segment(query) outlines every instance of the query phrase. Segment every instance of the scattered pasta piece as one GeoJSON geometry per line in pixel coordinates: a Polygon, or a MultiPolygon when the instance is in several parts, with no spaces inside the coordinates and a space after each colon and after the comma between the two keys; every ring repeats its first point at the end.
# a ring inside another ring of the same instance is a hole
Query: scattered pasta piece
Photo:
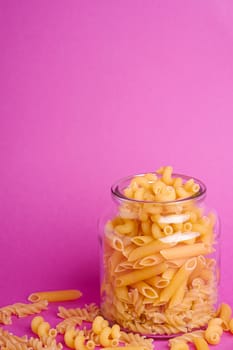
{"type": "Polygon", "coordinates": [[[174,343],[171,345],[170,350],[189,350],[189,347],[187,343],[183,341],[178,341],[180,342],[174,343]]]}
{"type": "Polygon", "coordinates": [[[140,335],[136,333],[127,333],[123,331],[121,331],[119,340],[125,344],[125,347],[132,346],[138,347],[136,346],[142,347],[147,350],[152,350],[153,348],[153,339],[149,338],[148,338],[145,336],[140,335]]]}
{"type": "Polygon", "coordinates": [[[100,314],[100,310],[98,306],[94,303],[90,303],[92,304],[85,304],[84,308],[79,308],[71,309],[73,308],[68,309],[62,306],[58,307],[59,313],[58,311],[58,316],[65,319],[68,318],[75,316],[77,316],[81,318],[83,320],[88,322],[92,322],[96,316],[100,314]]]}
{"type": "Polygon", "coordinates": [[[72,349],[76,348],[75,347],[75,339],[78,334],[77,330],[76,329],[72,327],[72,328],[67,329],[65,332],[64,337],[64,341],[67,346],[68,347],[72,349]]]}
{"type": "Polygon", "coordinates": [[[195,345],[196,349],[197,350],[209,350],[209,348],[208,344],[204,338],[195,338],[193,341],[195,345]]]}
{"type": "Polygon", "coordinates": [[[58,302],[75,300],[81,297],[82,295],[82,293],[78,290],[58,290],[56,291],[44,291],[33,293],[29,295],[28,300],[34,303],[42,300],[46,300],[49,302],[58,302]]]}
{"type": "Polygon", "coordinates": [[[229,323],[229,329],[232,334],[233,334],[233,318],[232,318],[229,323]]]}
{"type": "Polygon", "coordinates": [[[57,324],[56,328],[58,332],[59,333],[64,334],[68,328],[70,328],[78,326],[80,327],[82,325],[83,321],[83,319],[79,316],[73,316],[65,319],[61,322],[57,324]]]}
{"type": "Polygon", "coordinates": [[[212,318],[208,323],[207,329],[205,330],[204,335],[205,340],[210,344],[215,345],[220,343],[221,336],[223,332],[223,327],[222,329],[223,322],[221,318],[212,318]]]}
{"type": "Polygon", "coordinates": [[[232,312],[232,310],[229,304],[223,303],[220,306],[218,313],[218,317],[222,319],[222,326],[225,331],[229,330],[229,323],[231,318],[232,312]]]}
{"type": "Polygon", "coordinates": [[[35,314],[39,313],[44,310],[46,310],[48,305],[48,301],[47,300],[44,300],[30,304],[22,303],[17,303],[0,308],[0,323],[7,324],[11,324],[12,321],[11,318],[12,315],[15,315],[19,317],[26,317],[26,316],[35,314]]]}
{"type": "Polygon", "coordinates": [[[0,344],[1,346],[12,347],[12,345],[17,344],[20,350],[23,349],[21,350],[27,349],[27,346],[28,340],[27,336],[21,337],[14,335],[8,331],[3,329],[0,326],[0,344]]]}
{"type": "Polygon", "coordinates": [[[168,341],[170,346],[176,343],[184,342],[188,342],[192,343],[193,342],[195,338],[203,338],[204,335],[204,331],[194,331],[192,332],[186,333],[182,335],[172,338],[168,341]]]}
{"type": "Polygon", "coordinates": [[[44,318],[41,316],[37,316],[33,318],[31,322],[31,329],[33,333],[37,334],[39,325],[44,322],[44,318]]]}

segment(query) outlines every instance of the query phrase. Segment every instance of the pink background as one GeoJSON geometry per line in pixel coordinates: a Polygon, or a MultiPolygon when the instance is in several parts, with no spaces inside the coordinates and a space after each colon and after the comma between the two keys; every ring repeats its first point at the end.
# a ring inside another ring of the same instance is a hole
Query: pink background
{"type": "MultiPolygon", "coordinates": [[[[110,204],[110,186],[118,178],[135,173],[152,171],[162,165],[172,165],[176,171],[201,178],[208,186],[208,202],[220,213],[222,225],[222,276],[219,297],[232,305],[233,280],[231,267],[233,244],[232,238],[233,224],[232,218],[233,168],[232,154],[233,142],[233,5],[231,0],[196,0],[98,1],[23,1],[3,0],[0,4],[0,250],[0,306],[25,300],[32,291],[52,289],[78,288],[84,292],[86,300],[98,301],[99,273],[97,220],[110,204]]],[[[225,335],[224,342],[217,348],[232,349],[233,339],[225,335]]],[[[163,343],[159,349],[167,348],[163,343]]]]}

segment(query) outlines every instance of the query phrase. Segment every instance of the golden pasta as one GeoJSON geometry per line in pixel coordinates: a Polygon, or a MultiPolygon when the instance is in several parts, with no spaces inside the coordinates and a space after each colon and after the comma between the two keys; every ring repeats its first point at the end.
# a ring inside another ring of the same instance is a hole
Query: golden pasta
{"type": "Polygon", "coordinates": [[[57,302],[66,301],[75,300],[81,297],[82,295],[82,293],[78,290],[58,290],[56,291],[45,291],[33,293],[29,295],[28,300],[32,302],[37,302],[43,300],[45,300],[49,302],[57,302]]]}
{"type": "Polygon", "coordinates": [[[41,316],[37,316],[33,318],[31,322],[31,327],[32,333],[33,331],[36,335],[37,334],[39,325],[44,322],[44,318],[41,316]]]}
{"type": "Polygon", "coordinates": [[[101,331],[99,335],[100,342],[100,346],[101,345],[105,347],[111,346],[112,345],[111,340],[111,328],[107,326],[108,327],[104,327],[101,331]]]}
{"type": "Polygon", "coordinates": [[[138,259],[143,258],[150,255],[157,253],[158,253],[163,249],[168,246],[168,244],[161,242],[157,240],[154,240],[145,245],[144,246],[135,248],[131,253],[128,258],[129,261],[134,261],[138,259]]]}
{"type": "Polygon", "coordinates": [[[203,192],[202,184],[193,178],[175,175],[171,166],[160,167],[159,172],[135,176],[117,188],[122,188],[122,202],[113,191],[118,203],[117,215],[107,222],[103,239],[103,279],[101,285],[101,312],[105,318],[112,322],[116,322],[125,329],[144,334],[161,335],[169,335],[184,332],[188,332],[205,326],[213,316],[218,278],[216,268],[215,245],[216,231],[216,216],[211,212],[206,212],[199,204],[199,197],[203,192]],[[157,316],[162,314],[166,315],[164,319],[157,316]],[[127,182],[129,186],[124,187],[127,182]]]}
{"type": "Polygon", "coordinates": [[[209,350],[209,348],[208,344],[204,338],[194,338],[193,342],[194,342],[196,350],[209,350]]]}
{"type": "Polygon", "coordinates": [[[202,255],[210,253],[211,251],[209,246],[205,244],[201,243],[197,243],[187,246],[187,245],[175,247],[164,249],[161,250],[160,253],[165,259],[170,260],[174,259],[178,259],[181,257],[185,257],[185,258],[202,255]]]}
{"type": "Polygon", "coordinates": [[[232,312],[232,310],[229,304],[223,303],[222,303],[219,310],[218,317],[222,319],[222,326],[225,331],[229,330],[229,323],[231,318],[232,312]]]}
{"type": "Polygon", "coordinates": [[[78,317],[84,321],[90,322],[94,320],[94,318],[100,313],[100,309],[95,303],[92,303],[88,304],[84,304],[86,305],[82,308],[70,308],[68,309],[62,306],[58,307],[59,313],[58,311],[58,316],[65,319],[67,318],[74,317],[78,317]]]}
{"type": "MultiPolygon", "coordinates": [[[[98,314],[91,324],[91,329],[70,327],[64,332],[64,342],[67,347],[77,350],[94,350],[97,345],[106,349],[123,349],[118,344],[122,342],[127,349],[138,350],[153,350],[153,340],[144,336],[134,333],[127,333],[121,330],[119,325],[116,323],[109,327],[108,321],[98,314]]],[[[52,336],[48,335],[51,328],[49,323],[45,321],[43,317],[39,315],[34,317],[31,322],[31,328],[33,332],[40,335],[40,338],[28,337],[27,336],[19,337],[0,327],[0,347],[4,350],[26,350],[29,348],[35,350],[42,350],[45,348],[49,350],[62,350],[62,344],[55,341],[56,333],[52,336]],[[42,331],[39,330],[41,326],[42,331]]],[[[169,340],[170,349],[175,350],[185,350],[189,349],[188,343],[194,343],[196,350],[209,349],[208,344],[218,344],[221,340],[223,320],[219,317],[212,317],[208,322],[208,328],[204,331],[195,331],[173,338],[169,340]]],[[[147,309],[153,314],[154,322],[157,322],[156,329],[158,333],[163,334],[165,329],[167,334],[172,334],[177,327],[181,332],[185,331],[186,320],[182,319],[175,313],[168,309],[163,313],[157,312],[151,306],[147,309]]],[[[228,304],[222,303],[216,314],[228,317],[230,308],[228,304]]],[[[183,269],[188,271],[195,266],[195,259],[191,258],[186,263],[183,269]]],[[[90,316],[85,318],[92,319],[93,308],[96,308],[95,304],[91,304],[79,309],[90,310],[90,316]]],[[[145,328],[144,324],[133,323],[134,330],[142,333],[145,328]]],[[[137,303],[138,296],[135,288],[134,293],[134,303],[137,303]]],[[[233,323],[231,318],[228,324],[231,331],[233,323]]],[[[65,321],[78,316],[72,316],[65,319],[65,321]]],[[[62,310],[63,306],[58,308],[62,310]]]]}
{"type": "Polygon", "coordinates": [[[67,347],[72,348],[70,349],[74,349],[75,347],[75,339],[77,335],[78,334],[76,329],[74,328],[68,328],[65,332],[64,337],[64,341],[67,347]]]}
{"type": "Polygon", "coordinates": [[[172,279],[169,285],[163,289],[160,295],[160,300],[168,302],[175,292],[179,287],[188,277],[191,272],[195,269],[197,262],[196,258],[194,258],[187,260],[187,261],[177,272],[172,279]]]}
{"type": "Polygon", "coordinates": [[[43,322],[39,324],[37,331],[38,336],[41,337],[45,335],[48,336],[50,328],[51,328],[49,323],[47,322],[43,322]]]}
{"type": "Polygon", "coordinates": [[[23,303],[17,303],[0,308],[0,315],[3,314],[7,315],[6,318],[9,323],[11,322],[11,315],[15,315],[19,317],[26,317],[26,316],[35,314],[39,313],[43,310],[46,310],[48,305],[48,301],[47,300],[43,300],[33,303],[29,304],[23,303]]]}
{"type": "Polygon", "coordinates": [[[232,334],[233,334],[233,320],[232,318],[229,322],[229,329],[232,334]]]}
{"type": "Polygon", "coordinates": [[[67,329],[72,328],[77,326],[81,326],[83,322],[83,318],[82,318],[79,316],[73,316],[66,318],[61,322],[58,323],[56,327],[57,332],[63,334],[65,333],[67,329]]]}
{"type": "Polygon", "coordinates": [[[158,297],[158,294],[154,288],[153,288],[145,282],[141,281],[136,283],[135,283],[131,286],[137,289],[141,294],[147,298],[149,298],[154,299],[158,297]]]}
{"type": "Polygon", "coordinates": [[[44,337],[51,338],[55,338],[57,334],[57,330],[52,328],[48,322],[46,322],[42,316],[37,316],[33,318],[31,322],[31,330],[41,338],[44,337]]]}
{"type": "Polygon", "coordinates": [[[87,349],[85,345],[85,337],[83,333],[84,332],[79,332],[74,338],[73,344],[71,341],[71,343],[72,345],[75,350],[87,350],[87,349]]]}
{"type": "MultiPolygon", "coordinates": [[[[145,347],[141,346],[136,346],[136,345],[134,346],[126,346],[127,350],[146,350],[145,347]]],[[[122,350],[122,347],[118,347],[117,346],[113,347],[104,347],[104,350],[122,350]]]]}
{"type": "Polygon", "coordinates": [[[214,345],[219,344],[221,337],[221,331],[218,326],[209,326],[205,332],[205,338],[208,343],[214,345]]]}
{"type": "Polygon", "coordinates": [[[162,272],[166,269],[166,265],[159,264],[159,265],[145,268],[140,270],[136,270],[120,276],[116,278],[115,283],[116,283],[116,287],[120,287],[133,284],[142,280],[150,278],[157,274],[161,273],[162,272]]]}
{"type": "Polygon", "coordinates": [[[92,329],[94,333],[99,335],[104,328],[108,326],[108,321],[106,321],[102,316],[98,316],[93,320],[92,329]]]}
{"type": "Polygon", "coordinates": [[[189,347],[186,342],[182,341],[176,343],[172,343],[172,344],[170,348],[170,350],[189,350],[189,347]]]}

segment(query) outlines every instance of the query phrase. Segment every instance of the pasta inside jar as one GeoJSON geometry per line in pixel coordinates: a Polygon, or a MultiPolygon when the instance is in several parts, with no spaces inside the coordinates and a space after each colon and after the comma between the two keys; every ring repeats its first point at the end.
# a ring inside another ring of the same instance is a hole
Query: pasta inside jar
{"type": "Polygon", "coordinates": [[[206,188],[202,181],[184,175],[174,174],[172,167],[168,166],[159,169],[155,172],[128,177],[117,182],[111,189],[114,205],[113,211],[101,226],[102,236],[101,306],[102,313],[109,321],[116,322],[122,327],[127,330],[155,337],[168,337],[204,327],[214,315],[216,302],[219,276],[219,253],[217,244],[219,236],[219,226],[217,214],[212,210],[208,210],[205,204],[206,188]]]}

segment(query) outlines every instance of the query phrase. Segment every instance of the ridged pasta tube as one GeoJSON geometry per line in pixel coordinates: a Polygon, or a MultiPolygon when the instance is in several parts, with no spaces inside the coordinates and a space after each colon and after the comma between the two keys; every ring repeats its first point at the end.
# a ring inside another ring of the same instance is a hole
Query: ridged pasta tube
{"type": "Polygon", "coordinates": [[[55,291],[48,291],[36,292],[29,295],[28,300],[32,302],[37,302],[43,300],[48,300],[46,301],[51,302],[66,301],[75,300],[81,297],[82,295],[82,293],[78,290],[57,290],[55,291]]]}

